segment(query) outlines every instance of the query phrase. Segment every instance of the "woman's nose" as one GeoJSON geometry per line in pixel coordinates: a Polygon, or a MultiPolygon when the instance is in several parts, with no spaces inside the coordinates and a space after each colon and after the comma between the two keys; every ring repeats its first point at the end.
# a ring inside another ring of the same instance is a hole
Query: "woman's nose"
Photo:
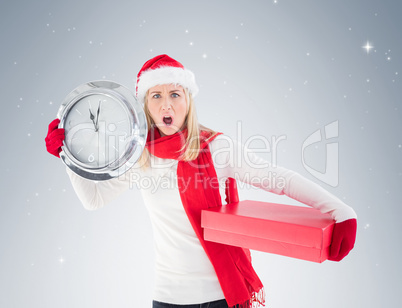
{"type": "Polygon", "coordinates": [[[170,110],[171,108],[171,104],[169,99],[167,98],[166,97],[163,101],[162,105],[162,109],[165,110],[170,110]]]}

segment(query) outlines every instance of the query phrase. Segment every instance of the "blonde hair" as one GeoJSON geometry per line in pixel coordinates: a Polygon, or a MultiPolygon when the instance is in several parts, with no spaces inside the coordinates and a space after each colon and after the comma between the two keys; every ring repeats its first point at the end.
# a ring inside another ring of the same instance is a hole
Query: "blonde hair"
{"type": "MultiPolygon", "coordinates": [[[[196,112],[193,98],[191,94],[187,88],[183,88],[185,95],[188,108],[187,114],[184,123],[183,128],[187,128],[188,134],[184,145],[181,150],[185,150],[180,160],[191,161],[197,158],[200,152],[200,130],[210,132],[212,137],[216,132],[198,123],[198,120],[196,112]]],[[[144,105],[144,110],[148,126],[148,131],[152,129],[155,125],[148,108],[148,91],[145,96],[144,105]]],[[[141,167],[149,167],[149,151],[145,148],[143,152],[138,161],[138,162],[141,167]]]]}

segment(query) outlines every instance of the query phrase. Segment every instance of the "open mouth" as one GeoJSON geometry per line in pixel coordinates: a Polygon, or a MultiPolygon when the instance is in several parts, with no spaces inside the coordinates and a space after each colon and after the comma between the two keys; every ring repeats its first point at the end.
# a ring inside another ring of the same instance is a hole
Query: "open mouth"
{"type": "Polygon", "coordinates": [[[164,124],[168,126],[169,126],[171,125],[173,120],[172,117],[168,116],[164,116],[163,119],[164,124]]]}

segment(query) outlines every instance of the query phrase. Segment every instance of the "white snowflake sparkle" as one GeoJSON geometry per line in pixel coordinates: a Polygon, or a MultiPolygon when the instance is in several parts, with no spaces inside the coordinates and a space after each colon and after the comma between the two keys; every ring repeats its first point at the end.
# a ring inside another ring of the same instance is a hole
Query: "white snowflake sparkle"
{"type": "Polygon", "coordinates": [[[368,40],[366,43],[367,44],[361,47],[364,48],[366,50],[367,54],[369,54],[371,50],[372,49],[374,48],[368,40]]]}

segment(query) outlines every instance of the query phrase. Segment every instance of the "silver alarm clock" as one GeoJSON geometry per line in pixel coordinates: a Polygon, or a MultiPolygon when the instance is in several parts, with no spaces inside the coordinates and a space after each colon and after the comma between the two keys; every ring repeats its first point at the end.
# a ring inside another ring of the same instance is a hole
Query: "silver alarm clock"
{"type": "Polygon", "coordinates": [[[60,156],[63,161],[72,171],[85,178],[92,180],[105,180],[117,177],[129,170],[141,156],[145,146],[147,135],[147,121],[142,107],[131,91],[119,84],[111,81],[93,81],[79,86],[68,95],[60,106],[57,116],[60,120],[59,128],[65,128],[65,139],[60,156]]]}

